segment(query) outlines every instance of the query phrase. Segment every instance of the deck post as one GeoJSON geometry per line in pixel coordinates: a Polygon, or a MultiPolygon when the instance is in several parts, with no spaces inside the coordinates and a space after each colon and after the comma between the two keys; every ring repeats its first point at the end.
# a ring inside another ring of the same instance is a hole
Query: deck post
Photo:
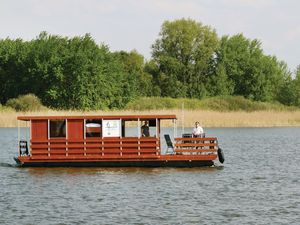
{"type": "Polygon", "coordinates": [[[21,156],[20,147],[20,122],[21,121],[17,120],[18,134],[18,138],[17,147],[19,150],[19,156],[21,156]]]}
{"type": "Polygon", "coordinates": [[[141,133],[140,126],[141,128],[140,122],[140,118],[138,118],[138,128],[137,126],[138,132],[138,155],[140,155],[140,143],[141,133]]]}
{"type": "Polygon", "coordinates": [[[120,156],[122,156],[122,148],[123,150],[122,145],[122,119],[120,119],[120,123],[118,124],[120,124],[119,128],[120,136],[120,156]]]}
{"type": "Polygon", "coordinates": [[[29,134],[29,138],[28,142],[29,148],[29,155],[31,155],[31,147],[32,133],[32,121],[30,118],[29,123],[29,132],[28,130],[29,134]]]}
{"type": "Polygon", "coordinates": [[[66,146],[65,150],[66,152],[66,156],[68,156],[68,119],[66,119],[66,124],[65,122],[66,126],[66,137],[65,142],[66,146]]]}
{"type": "Polygon", "coordinates": [[[86,156],[86,119],[84,119],[83,123],[84,129],[83,133],[84,131],[84,141],[83,139],[84,147],[84,156],[86,156]]]}
{"type": "Polygon", "coordinates": [[[101,143],[102,147],[101,148],[102,152],[102,156],[104,156],[104,144],[103,129],[103,123],[104,125],[103,121],[103,117],[101,120],[101,143]]]}
{"type": "Polygon", "coordinates": [[[47,142],[48,148],[48,157],[50,157],[50,121],[48,118],[47,123],[48,123],[47,126],[48,130],[47,134],[48,138],[47,142]]]}
{"type": "Polygon", "coordinates": [[[156,149],[157,150],[160,152],[156,152],[156,155],[161,154],[161,150],[160,146],[161,148],[160,144],[160,122],[156,117],[156,139],[158,139],[159,141],[156,140],[156,145],[159,144],[158,148],[157,146],[156,149]]]}

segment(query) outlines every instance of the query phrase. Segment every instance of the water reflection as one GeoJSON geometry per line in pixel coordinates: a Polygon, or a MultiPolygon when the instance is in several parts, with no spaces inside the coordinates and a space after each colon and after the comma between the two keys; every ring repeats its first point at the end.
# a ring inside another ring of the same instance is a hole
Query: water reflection
{"type": "Polygon", "coordinates": [[[168,173],[166,174],[179,173],[212,173],[224,169],[224,166],[213,166],[211,167],[205,167],[183,168],[154,168],[122,167],[112,167],[114,168],[108,167],[103,168],[95,167],[84,168],[76,167],[61,167],[45,168],[41,167],[23,168],[19,167],[18,170],[26,171],[30,174],[35,175],[60,174],[83,175],[106,174],[163,174],[168,173]]]}

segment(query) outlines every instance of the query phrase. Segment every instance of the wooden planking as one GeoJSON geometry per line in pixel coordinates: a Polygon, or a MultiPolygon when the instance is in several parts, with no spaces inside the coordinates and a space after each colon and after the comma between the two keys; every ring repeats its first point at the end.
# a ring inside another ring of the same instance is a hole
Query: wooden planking
{"type": "Polygon", "coordinates": [[[109,139],[87,140],[78,140],[74,141],[67,139],[69,140],[52,140],[50,139],[49,141],[45,140],[41,141],[42,140],[36,141],[31,141],[31,144],[32,148],[43,147],[45,148],[51,146],[49,147],[58,148],[66,148],[64,147],[72,148],[93,147],[119,147],[117,148],[124,147],[146,147],[144,148],[151,147],[158,147],[159,145],[159,139],[151,139],[153,140],[145,139],[147,140],[139,139],[134,139],[136,140],[128,139],[130,140],[122,139],[109,139]]]}
{"type": "Polygon", "coordinates": [[[181,153],[185,152],[189,153],[198,152],[196,153],[203,152],[217,152],[217,149],[175,149],[175,152],[183,152],[181,153]]]}
{"type": "Polygon", "coordinates": [[[32,140],[38,139],[39,140],[43,140],[43,141],[48,139],[48,121],[46,120],[33,120],[31,123],[31,136],[32,140]]]}
{"type": "Polygon", "coordinates": [[[156,155],[121,155],[123,156],[117,155],[118,156],[110,155],[103,155],[105,156],[97,155],[92,155],[90,156],[84,156],[78,157],[77,155],[74,159],[72,156],[58,156],[50,158],[51,157],[39,156],[31,156],[30,159],[35,160],[68,160],[73,159],[78,160],[97,159],[113,159],[117,160],[128,159],[157,159],[160,157],[156,155]]]}
{"type": "Polygon", "coordinates": [[[217,146],[219,145],[216,143],[176,143],[175,146],[178,147],[203,147],[208,146],[212,147],[217,146]]]}
{"type": "Polygon", "coordinates": [[[87,115],[83,116],[18,116],[17,119],[20,120],[26,120],[24,121],[33,120],[45,120],[52,119],[50,120],[67,119],[93,119],[120,119],[128,121],[133,120],[135,121],[139,119],[141,120],[158,119],[177,119],[176,116],[177,115],[110,115],[112,116],[106,115],[94,115],[96,116],[90,115],[87,115]]]}
{"type": "Polygon", "coordinates": [[[175,138],[175,141],[217,141],[217,138],[215,137],[209,137],[205,138],[175,138]]]}
{"type": "Polygon", "coordinates": [[[205,138],[175,138],[176,141],[175,146],[175,153],[178,153],[188,155],[194,155],[200,153],[207,153],[205,154],[213,153],[213,155],[217,155],[215,153],[217,152],[218,146],[217,138],[215,137],[207,137],[205,138]]]}
{"type": "Polygon", "coordinates": [[[68,134],[67,136],[68,138],[68,140],[79,140],[83,139],[84,135],[84,120],[82,119],[69,119],[67,122],[68,129],[67,127],[68,134]]]}
{"type": "Polygon", "coordinates": [[[33,157],[40,156],[46,157],[50,159],[62,156],[73,157],[73,158],[80,157],[84,157],[93,156],[98,157],[107,156],[111,156],[119,158],[127,155],[136,157],[143,156],[151,156],[151,157],[159,155],[159,139],[155,138],[134,138],[106,138],[87,139],[85,140],[81,138],[77,140],[65,139],[59,139],[41,140],[31,141],[31,154],[33,157]]]}

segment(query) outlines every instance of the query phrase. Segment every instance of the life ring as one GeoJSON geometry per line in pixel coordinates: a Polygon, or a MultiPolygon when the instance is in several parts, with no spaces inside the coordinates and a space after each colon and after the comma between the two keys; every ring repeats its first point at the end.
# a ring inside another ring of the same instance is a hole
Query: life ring
{"type": "Polygon", "coordinates": [[[218,154],[219,161],[220,163],[224,163],[225,159],[224,154],[221,148],[218,148],[217,154],[218,154]]]}

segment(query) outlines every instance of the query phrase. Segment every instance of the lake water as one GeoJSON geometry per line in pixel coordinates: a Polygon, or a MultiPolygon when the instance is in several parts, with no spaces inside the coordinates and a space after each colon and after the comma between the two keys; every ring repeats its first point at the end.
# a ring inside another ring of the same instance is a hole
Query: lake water
{"type": "MultiPolygon", "coordinates": [[[[300,224],[300,148],[300,128],[236,128],[206,129],[207,136],[217,136],[221,147],[224,151],[226,160],[223,166],[204,168],[188,168],[184,169],[168,168],[150,168],[146,169],[136,168],[17,168],[12,158],[17,154],[17,129],[3,128],[0,131],[0,175],[1,179],[0,206],[0,224],[300,224]]],[[[173,130],[164,129],[165,134],[173,130]]]]}

